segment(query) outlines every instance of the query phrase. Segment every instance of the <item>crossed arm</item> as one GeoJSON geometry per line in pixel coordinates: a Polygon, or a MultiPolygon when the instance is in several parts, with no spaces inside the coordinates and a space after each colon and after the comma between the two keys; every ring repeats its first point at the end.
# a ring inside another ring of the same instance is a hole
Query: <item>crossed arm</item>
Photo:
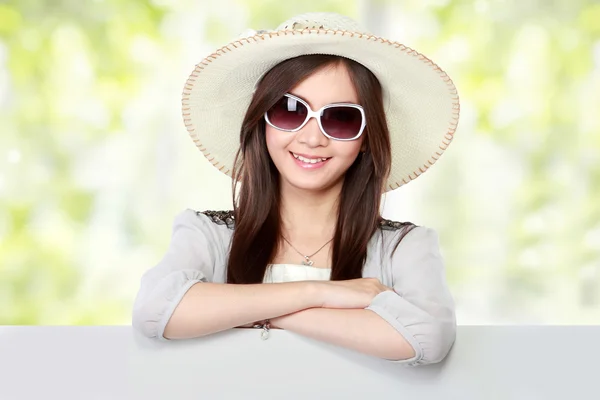
{"type": "Polygon", "coordinates": [[[238,285],[207,283],[198,283],[189,288],[175,309],[164,330],[164,339],[182,339],[203,336],[234,327],[250,327],[257,321],[270,319],[272,328],[288,330],[315,339],[385,359],[398,360],[412,358],[415,353],[413,348],[396,329],[374,312],[367,309],[344,309],[322,308],[322,291],[309,282],[291,282],[274,284],[238,285]],[[273,297],[280,300],[273,303],[273,297]],[[212,303],[212,307],[205,306],[212,303]]]}
{"type": "Polygon", "coordinates": [[[411,358],[415,356],[415,352],[412,346],[387,322],[372,311],[365,309],[340,309],[312,308],[271,319],[272,328],[287,330],[321,341],[340,346],[377,357],[392,360],[402,360],[411,358]]]}

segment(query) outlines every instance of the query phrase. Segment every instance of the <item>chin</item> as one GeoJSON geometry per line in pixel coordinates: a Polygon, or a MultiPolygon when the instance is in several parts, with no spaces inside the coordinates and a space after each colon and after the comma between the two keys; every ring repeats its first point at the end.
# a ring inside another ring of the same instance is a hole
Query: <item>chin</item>
{"type": "Polygon", "coordinates": [[[320,192],[325,191],[335,186],[336,182],[334,181],[322,179],[315,180],[310,178],[302,179],[296,176],[290,179],[289,175],[284,178],[288,183],[291,186],[298,189],[315,192],[320,192]]]}

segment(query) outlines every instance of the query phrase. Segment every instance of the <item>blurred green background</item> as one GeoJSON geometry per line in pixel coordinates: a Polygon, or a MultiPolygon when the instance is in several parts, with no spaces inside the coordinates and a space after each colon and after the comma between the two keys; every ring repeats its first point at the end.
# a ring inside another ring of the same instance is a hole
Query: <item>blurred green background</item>
{"type": "Polygon", "coordinates": [[[167,248],[173,216],[184,209],[231,209],[230,182],[205,160],[188,137],[180,115],[180,96],[186,77],[203,57],[247,29],[272,29],[291,16],[308,11],[336,11],[356,19],[372,33],[398,40],[435,60],[453,78],[461,97],[461,122],[449,151],[424,176],[385,197],[384,216],[430,226],[439,231],[451,288],[456,298],[460,324],[600,324],[600,3],[591,0],[467,1],[448,0],[362,1],[304,0],[298,3],[269,0],[174,1],[116,0],[77,1],[1,0],[0,5],[0,324],[129,324],[131,305],[142,273],[156,263],[167,248]]]}

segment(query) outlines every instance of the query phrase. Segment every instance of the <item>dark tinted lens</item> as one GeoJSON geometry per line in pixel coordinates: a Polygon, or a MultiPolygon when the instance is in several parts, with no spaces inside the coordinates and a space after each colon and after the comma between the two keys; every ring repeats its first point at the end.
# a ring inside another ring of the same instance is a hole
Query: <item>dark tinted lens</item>
{"type": "Polygon", "coordinates": [[[321,121],[323,128],[327,134],[335,138],[342,139],[350,139],[355,137],[359,133],[362,122],[362,115],[359,109],[352,107],[347,107],[337,106],[325,109],[321,118],[321,121]]]}
{"type": "Polygon", "coordinates": [[[288,97],[284,97],[276,103],[267,113],[270,122],[278,128],[291,130],[299,127],[304,121],[306,119],[307,111],[306,107],[301,103],[294,99],[288,97]]]}

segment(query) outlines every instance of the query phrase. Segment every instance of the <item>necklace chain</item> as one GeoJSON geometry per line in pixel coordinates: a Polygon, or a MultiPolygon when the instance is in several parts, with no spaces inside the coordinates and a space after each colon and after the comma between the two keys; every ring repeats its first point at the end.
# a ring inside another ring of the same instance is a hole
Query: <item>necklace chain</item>
{"type": "Polygon", "coordinates": [[[316,254],[321,250],[329,243],[333,240],[333,238],[328,241],[315,252],[313,254],[309,255],[305,255],[296,249],[284,235],[282,235],[283,239],[299,254],[303,257],[304,257],[305,261],[302,262],[302,265],[312,266],[314,262],[309,258],[313,256],[316,254]]]}

